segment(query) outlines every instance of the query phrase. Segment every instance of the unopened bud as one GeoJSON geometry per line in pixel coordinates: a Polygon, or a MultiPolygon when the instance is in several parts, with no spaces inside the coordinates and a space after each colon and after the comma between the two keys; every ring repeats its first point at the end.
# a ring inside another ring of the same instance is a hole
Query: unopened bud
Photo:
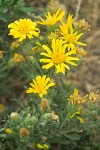
{"type": "Polygon", "coordinates": [[[20,118],[20,115],[16,112],[12,112],[10,116],[10,119],[15,120],[20,118]]]}

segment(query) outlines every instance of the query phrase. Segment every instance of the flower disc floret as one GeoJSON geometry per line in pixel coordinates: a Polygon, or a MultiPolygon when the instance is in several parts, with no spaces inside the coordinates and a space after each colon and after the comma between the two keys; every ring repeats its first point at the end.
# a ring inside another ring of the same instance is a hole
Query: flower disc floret
{"type": "Polygon", "coordinates": [[[26,91],[26,93],[33,93],[38,94],[42,99],[43,97],[43,95],[47,94],[47,90],[51,87],[55,85],[55,83],[51,81],[51,80],[48,76],[47,78],[45,74],[44,76],[37,76],[35,81],[33,78],[33,83],[30,83],[31,87],[29,87],[26,91]]]}
{"type": "Polygon", "coordinates": [[[66,53],[67,44],[64,44],[63,40],[61,39],[56,39],[58,40],[53,39],[52,42],[51,48],[47,47],[49,46],[44,45],[41,47],[43,47],[45,51],[40,54],[44,56],[44,58],[42,58],[41,57],[40,62],[46,63],[46,65],[43,65],[42,68],[44,69],[48,69],[54,66],[55,66],[56,69],[56,73],[61,73],[65,74],[65,69],[66,67],[69,71],[70,69],[70,68],[68,64],[75,66],[77,66],[77,64],[73,61],[78,60],[80,59],[72,55],[76,53],[76,51],[74,50],[72,50],[68,52],[68,50],[66,53]]]}
{"type": "Polygon", "coordinates": [[[39,35],[40,30],[36,27],[37,25],[37,23],[35,22],[33,22],[29,19],[18,19],[20,20],[16,21],[15,22],[8,25],[8,28],[10,28],[10,32],[9,35],[11,35],[15,38],[18,38],[20,43],[22,41],[27,38],[26,37],[30,38],[29,39],[33,38],[33,36],[34,36],[38,37],[39,35]]]}
{"type": "Polygon", "coordinates": [[[66,12],[59,10],[61,9],[58,9],[55,14],[51,15],[49,11],[46,16],[46,20],[44,20],[41,18],[40,17],[41,22],[38,21],[39,24],[51,26],[56,24],[57,22],[62,20],[65,13],[66,12]]]}

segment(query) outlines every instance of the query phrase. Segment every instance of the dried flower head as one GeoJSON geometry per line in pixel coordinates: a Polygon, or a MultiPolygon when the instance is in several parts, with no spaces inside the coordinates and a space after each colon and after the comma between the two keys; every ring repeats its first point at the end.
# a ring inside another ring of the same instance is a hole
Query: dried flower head
{"type": "Polygon", "coordinates": [[[76,55],[80,57],[85,56],[86,55],[86,51],[82,48],[78,47],[76,47],[76,55]]]}
{"type": "Polygon", "coordinates": [[[3,51],[0,51],[0,59],[3,58],[3,51]]]}
{"type": "Polygon", "coordinates": [[[98,100],[100,98],[100,94],[98,94],[98,90],[97,92],[90,92],[89,96],[89,100],[90,102],[94,102],[98,100]]]}
{"type": "Polygon", "coordinates": [[[25,128],[21,128],[20,131],[20,137],[27,137],[29,134],[29,130],[25,128]]]}
{"type": "Polygon", "coordinates": [[[90,31],[91,27],[91,25],[84,19],[80,19],[82,20],[78,20],[77,23],[77,24],[81,30],[82,29],[84,31],[90,31]]]}
{"type": "Polygon", "coordinates": [[[55,11],[60,8],[62,10],[66,10],[66,9],[65,5],[61,3],[57,0],[50,0],[48,7],[50,10],[54,12],[55,11]]]}
{"type": "Polygon", "coordinates": [[[17,39],[16,41],[15,41],[11,43],[11,47],[12,49],[17,48],[20,46],[20,41],[19,43],[17,39]]]}
{"type": "Polygon", "coordinates": [[[49,103],[47,99],[42,99],[42,101],[40,105],[41,110],[45,112],[47,109],[49,105],[49,103]]]}

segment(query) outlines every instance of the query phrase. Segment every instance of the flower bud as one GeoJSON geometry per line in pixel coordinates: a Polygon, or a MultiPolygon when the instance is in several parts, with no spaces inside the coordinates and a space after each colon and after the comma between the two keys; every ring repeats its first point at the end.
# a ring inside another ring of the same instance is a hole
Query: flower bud
{"type": "Polygon", "coordinates": [[[7,134],[12,134],[13,132],[10,128],[6,128],[5,131],[7,134]]]}
{"type": "Polygon", "coordinates": [[[20,115],[16,112],[12,112],[10,116],[10,119],[15,120],[19,119],[20,117],[20,115]]]}
{"type": "Polygon", "coordinates": [[[54,113],[54,111],[52,111],[51,114],[53,120],[59,122],[59,116],[54,113]]]}

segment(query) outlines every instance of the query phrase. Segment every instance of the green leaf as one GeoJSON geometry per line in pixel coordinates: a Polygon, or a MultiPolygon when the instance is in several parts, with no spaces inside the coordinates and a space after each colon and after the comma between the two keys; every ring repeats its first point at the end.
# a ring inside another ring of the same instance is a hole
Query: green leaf
{"type": "Polygon", "coordinates": [[[24,6],[20,8],[20,12],[21,11],[25,13],[29,13],[36,12],[36,11],[37,10],[32,7],[24,7],[24,6]]]}
{"type": "Polygon", "coordinates": [[[80,140],[81,136],[77,134],[70,134],[65,136],[67,137],[67,138],[71,140],[80,140]]]}

